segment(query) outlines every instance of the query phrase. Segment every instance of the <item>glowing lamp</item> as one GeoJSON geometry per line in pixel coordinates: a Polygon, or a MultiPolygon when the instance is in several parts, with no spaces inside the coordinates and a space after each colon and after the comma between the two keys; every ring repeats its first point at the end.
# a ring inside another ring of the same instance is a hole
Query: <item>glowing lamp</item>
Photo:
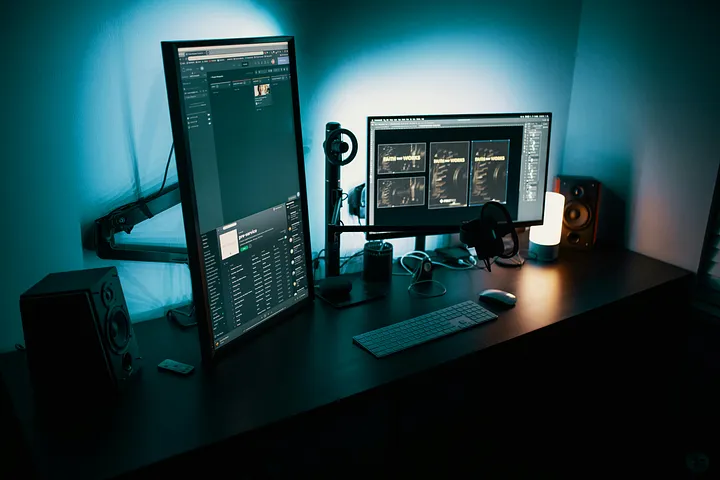
{"type": "Polygon", "coordinates": [[[540,261],[552,261],[556,259],[558,255],[560,242],[562,233],[562,224],[564,212],[565,198],[562,194],[551,192],[547,192],[545,198],[545,208],[543,220],[543,224],[539,226],[534,226],[530,228],[529,238],[530,242],[529,248],[530,258],[540,261]]]}

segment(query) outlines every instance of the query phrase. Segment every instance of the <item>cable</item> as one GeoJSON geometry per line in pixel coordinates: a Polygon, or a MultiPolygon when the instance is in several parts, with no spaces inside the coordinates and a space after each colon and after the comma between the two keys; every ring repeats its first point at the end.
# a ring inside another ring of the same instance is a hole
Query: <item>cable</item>
{"type": "Polygon", "coordinates": [[[169,167],[172,157],[174,149],[174,141],[171,145],[171,147],[166,164],[163,179],[160,187],[158,191],[154,194],[151,196],[155,197],[160,195],[166,183],[169,169],[169,167]]]}
{"type": "Polygon", "coordinates": [[[471,264],[466,266],[459,267],[443,263],[444,262],[434,261],[426,252],[418,251],[412,251],[407,253],[400,258],[400,263],[404,269],[408,272],[412,274],[413,270],[408,267],[404,262],[404,258],[412,258],[418,260],[423,260],[423,258],[416,256],[419,254],[430,260],[433,265],[441,266],[448,269],[453,270],[468,270],[475,269],[477,265],[477,261],[471,256],[471,264]]]}
{"type": "Polygon", "coordinates": [[[192,318],[196,314],[195,305],[193,302],[190,306],[190,311],[186,313],[179,308],[175,308],[171,309],[166,313],[166,317],[180,327],[184,329],[192,327],[198,325],[197,321],[181,321],[179,317],[181,316],[188,319],[192,318]]]}
{"type": "MultiPolygon", "coordinates": [[[[420,254],[426,258],[431,260],[432,264],[453,270],[471,270],[475,269],[486,270],[488,267],[480,267],[476,259],[472,256],[469,257],[471,264],[465,266],[459,267],[432,260],[430,256],[426,252],[418,251],[411,251],[400,257],[400,265],[411,275],[413,274],[413,270],[404,263],[404,258],[410,258],[422,261],[424,259],[416,254],[420,254]]],[[[495,257],[489,263],[491,265],[495,263],[495,257]]],[[[399,275],[406,276],[403,274],[396,274],[399,275]]]]}
{"type": "MultiPolygon", "coordinates": [[[[441,296],[447,292],[447,288],[439,281],[430,279],[432,280],[421,280],[416,282],[412,282],[408,287],[408,293],[414,294],[418,296],[429,298],[441,296]],[[442,288],[442,292],[432,295],[419,292],[415,289],[416,284],[433,283],[437,284],[442,288]]],[[[426,252],[420,251],[412,251],[400,257],[400,263],[411,276],[414,272],[404,264],[404,258],[408,257],[423,261],[426,259],[432,263],[434,263],[431,258],[426,252]],[[424,258],[417,256],[421,254],[424,258]]]]}
{"type": "Polygon", "coordinates": [[[436,265],[441,266],[447,268],[451,270],[471,270],[475,268],[478,262],[472,263],[470,265],[459,267],[450,265],[440,262],[432,261],[433,265],[436,265]]]}
{"type": "Polygon", "coordinates": [[[340,269],[341,269],[354,258],[363,254],[365,250],[361,250],[352,255],[348,257],[346,257],[346,259],[342,264],[341,262],[340,269]]]}
{"type": "Polygon", "coordinates": [[[408,267],[404,262],[405,257],[406,258],[411,258],[422,261],[424,259],[413,254],[416,253],[423,253],[428,259],[431,257],[424,252],[410,252],[403,255],[401,256],[399,262],[402,267],[409,273],[412,275],[413,274],[413,270],[408,267]]]}
{"type": "Polygon", "coordinates": [[[428,298],[438,297],[443,295],[447,293],[447,288],[440,282],[436,280],[422,280],[417,282],[411,283],[408,288],[408,292],[416,295],[428,298]],[[441,293],[433,294],[426,294],[416,291],[414,287],[419,284],[423,284],[424,283],[435,283],[439,285],[443,289],[441,293]]]}
{"type": "Polygon", "coordinates": [[[159,197],[161,194],[167,181],[167,177],[169,169],[170,164],[174,150],[174,143],[172,143],[169,155],[166,163],[165,170],[162,183],[158,191],[143,198],[137,200],[128,204],[120,206],[112,210],[106,217],[109,217],[117,213],[130,206],[136,206],[159,197]]]}

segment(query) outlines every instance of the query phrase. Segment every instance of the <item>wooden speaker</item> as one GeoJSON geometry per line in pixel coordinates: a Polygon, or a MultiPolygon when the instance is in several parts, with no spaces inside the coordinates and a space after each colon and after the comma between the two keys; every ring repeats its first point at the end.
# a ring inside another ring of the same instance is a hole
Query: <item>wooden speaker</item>
{"type": "Polygon", "coordinates": [[[601,192],[601,183],[592,177],[559,175],[555,180],[554,190],[565,196],[565,203],[563,221],[563,229],[560,246],[581,249],[590,249],[595,245],[597,237],[598,218],[601,192]]]}

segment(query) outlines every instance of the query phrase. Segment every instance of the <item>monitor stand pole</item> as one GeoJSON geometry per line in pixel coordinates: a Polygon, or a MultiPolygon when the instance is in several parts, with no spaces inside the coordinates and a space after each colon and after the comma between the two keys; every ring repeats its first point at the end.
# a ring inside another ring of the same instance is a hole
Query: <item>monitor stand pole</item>
{"type": "Polygon", "coordinates": [[[415,251],[423,251],[424,253],[426,246],[426,236],[422,235],[418,235],[420,236],[415,237],[415,251]]]}
{"type": "MultiPolygon", "coordinates": [[[[330,225],[340,225],[340,212],[342,205],[342,201],[343,191],[340,185],[341,174],[340,171],[340,166],[332,163],[326,157],[325,168],[325,204],[326,208],[325,215],[325,277],[332,277],[340,275],[340,232],[329,228],[330,225]]],[[[331,122],[326,125],[326,140],[331,132],[340,128],[340,123],[331,122]]]]}

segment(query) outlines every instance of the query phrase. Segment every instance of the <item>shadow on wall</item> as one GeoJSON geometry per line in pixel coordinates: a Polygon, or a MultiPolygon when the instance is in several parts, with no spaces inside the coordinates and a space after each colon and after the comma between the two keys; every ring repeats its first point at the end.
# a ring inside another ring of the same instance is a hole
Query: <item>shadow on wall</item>
{"type": "Polygon", "coordinates": [[[720,57],[720,33],[711,3],[662,0],[651,2],[625,2],[606,0],[584,0],[577,45],[577,54],[563,166],[563,171],[596,177],[626,202],[627,221],[626,248],[694,271],[698,268],[719,161],[717,150],[715,113],[720,107],[720,71],[711,59],[720,57]],[[685,32],[681,35],[668,34],[668,25],[675,32],[685,32]]]}
{"type": "Polygon", "coordinates": [[[628,219],[627,205],[624,199],[615,192],[611,187],[603,185],[599,210],[597,240],[598,246],[624,247],[628,239],[628,232],[627,217],[628,219]]]}
{"type": "MultiPolygon", "coordinates": [[[[279,23],[266,9],[251,1],[230,2],[219,0],[201,3],[140,0],[126,5],[112,16],[98,19],[99,29],[85,57],[81,117],[83,161],[81,228],[84,248],[93,248],[94,221],[116,208],[156,192],[161,185],[172,141],[160,44],[164,40],[250,37],[282,34],[279,23]]],[[[192,297],[187,265],[153,263],[108,261],[99,259],[91,249],[83,255],[85,269],[111,264],[117,266],[133,321],[149,319],[161,314],[166,306],[186,302],[192,297]]],[[[118,243],[170,246],[186,246],[181,209],[178,205],[135,227],[130,235],[122,233],[116,236],[118,243]]],[[[177,182],[174,156],[168,171],[167,186],[177,182]]]]}

